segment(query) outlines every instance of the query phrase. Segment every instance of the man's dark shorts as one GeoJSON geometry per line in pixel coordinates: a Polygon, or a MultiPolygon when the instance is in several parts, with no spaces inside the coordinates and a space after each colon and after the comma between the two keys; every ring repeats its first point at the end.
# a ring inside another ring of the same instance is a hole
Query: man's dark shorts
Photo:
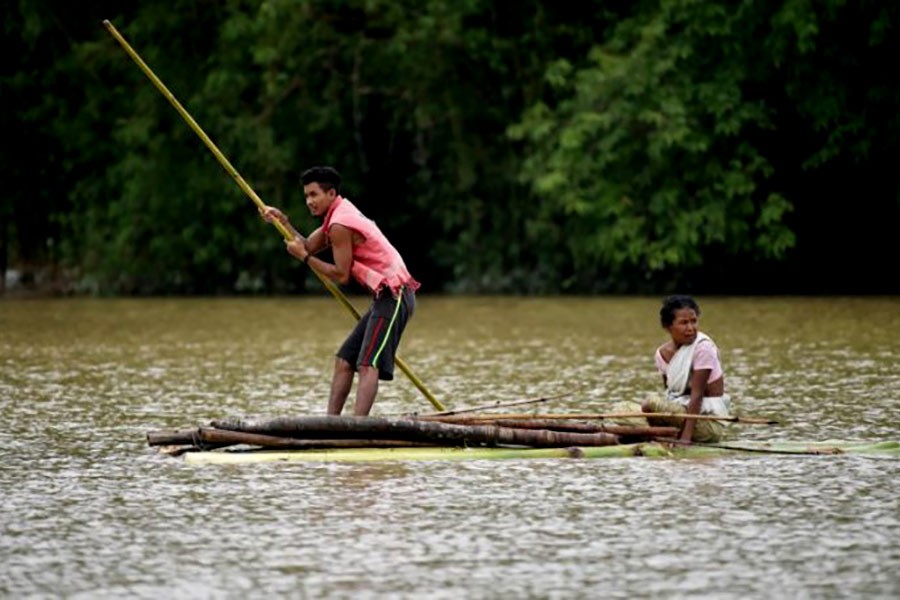
{"type": "Polygon", "coordinates": [[[345,360],[357,370],[362,366],[376,366],[379,371],[379,380],[393,380],[394,357],[405,327],[415,310],[416,299],[413,291],[404,289],[400,299],[394,298],[390,290],[385,287],[375,298],[369,309],[362,317],[339,349],[337,356],[345,360]]]}

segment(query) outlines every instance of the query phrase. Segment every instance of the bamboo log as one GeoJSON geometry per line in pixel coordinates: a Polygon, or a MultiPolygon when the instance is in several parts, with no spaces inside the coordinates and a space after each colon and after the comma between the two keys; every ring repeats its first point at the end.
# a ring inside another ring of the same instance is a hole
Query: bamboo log
{"type": "Polygon", "coordinates": [[[585,423],[546,419],[525,420],[521,419],[500,419],[491,422],[502,427],[509,427],[527,429],[545,429],[553,431],[561,431],[585,433],[599,433],[604,432],[626,437],[633,437],[648,438],[677,436],[679,429],[675,427],[647,426],[631,426],[600,423],[585,423]]]}
{"type": "Polygon", "coordinates": [[[749,452],[755,452],[757,448],[764,448],[775,454],[792,451],[820,454],[831,454],[836,448],[847,454],[900,457],[900,443],[892,441],[871,443],[838,441],[826,442],[799,442],[748,442],[733,445],[719,444],[722,448],[693,445],[687,446],[651,443],[582,448],[519,449],[501,448],[436,448],[355,449],[336,451],[302,451],[204,452],[186,454],[184,461],[193,464],[227,464],[287,461],[330,462],[410,461],[458,461],[473,460],[573,458],[595,459],[619,457],[640,457],[709,458],[749,452]]]}
{"type": "Polygon", "coordinates": [[[212,444],[221,447],[225,445],[245,444],[270,448],[291,449],[334,449],[357,448],[395,448],[428,447],[434,444],[400,440],[378,439],[340,439],[334,440],[322,439],[310,440],[293,438],[201,427],[198,431],[198,437],[206,444],[212,444]]]}
{"type": "Polygon", "coordinates": [[[192,429],[164,430],[152,431],[147,433],[147,441],[149,446],[196,446],[199,439],[197,436],[198,432],[198,428],[190,428],[192,429]]]}
{"type": "MultiPolygon", "coordinates": [[[[580,433],[609,433],[626,436],[669,436],[677,434],[677,428],[665,427],[637,427],[607,424],[583,423],[549,419],[498,419],[491,424],[509,428],[528,429],[545,429],[553,431],[580,433]]],[[[215,441],[207,438],[215,434],[207,434],[206,438],[198,434],[204,431],[210,431],[202,428],[151,431],[147,434],[148,446],[154,446],[173,445],[171,446],[187,445],[196,446],[198,441],[210,443],[215,441]]],[[[464,425],[471,422],[471,417],[459,417],[458,418],[441,420],[440,423],[457,424],[464,425]]],[[[213,425],[220,425],[220,421],[214,421],[213,425]]],[[[215,429],[219,431],[232,431],[227,429],[215,429]]]]}
{"type": "Polygon", "coordinates": [[[660,438],[655,441],[660,443],[669,444],[673,447],[692,448],[704,448],[726,450],[734,452],[788,455],[835,455],[844,454],[845,450],[837,445],[820,444],[785,448],[743,445],[732,443],[705,443],[675,439],[660,438]]]}
{"type": "Polygon", "coordinates": [[[155,431],[147,434],[148,445],[159,447],[161,452],[179,454],[192,448],[209,450],[239,444],[278,448],[304,449],[373,447],[379,448],[429,446],[430,444],[400,440],[380,439],[346,439],[332,440],[324,439],[306,440],[201,427],[188,429],[155,431]]]}
{"type": "Polygon", "coordinates": [[[462,425],[403,419],[367,417],[313,416],[309,417],[282,417],[263,419],[229,419],[212,421],[211,426],[218,429],[306,439],[328,438],[333,439],[393,439],[431,443],[441,445],[478,444],[495,445],[515,445],[537,447],[593,446],[618,444],[618,437],[608,433],[573,433],[507,428],[494,425],[462,425]]]}
{"type": "Polygon", "coordinates": [[[630,418],[653,418],[658,417],[703,420],[712,420],[748,424],[754,424],[777,425],[777,421],[764,418],[743,417],[732,415],[717,415],[699,414],[695,415],[674,413],[621,412],[621,413],[520,413],[469,415],[464,417],[422,416],[415,417],[418,420],[444,422],[449,419],[459,423],[463,422],[474,423],[504,419],[596,420],[630,418]]]}
{"type": "Polygon", "coordinates": [[[187,453],[183,456],[187,464],[243,464],[298,461],[309,462],[369,462],[392,461],[463,461],[467,460],[585,458],[668,455],[663,449],[652,443],[646,454],[636,450],[634,446],[613,446],[580,448],[576,447],[558,448],[450,448],[446,447],[395,449],[357,449],[334,451],[290,451],[216,452],[187,453]]]}

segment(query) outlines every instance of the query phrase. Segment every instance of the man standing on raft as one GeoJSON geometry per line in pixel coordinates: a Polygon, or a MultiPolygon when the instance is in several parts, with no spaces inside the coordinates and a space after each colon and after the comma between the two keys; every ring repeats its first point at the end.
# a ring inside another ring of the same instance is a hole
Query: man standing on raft
{"type": "Polygon", "coordinates": [[[327,414],[340,415],[350,391],[355,371],[360,372],[353,415],[364,416],[369,414],[378,391],[378,380],[392,380],[395,354],[405,327],[415,308],[415,291],[421,286],[409,273],[401,256],[373,221],[364,216],[350,201],[340,195],[341,176],[334,168],[323,166],[310,168],[301,175],[307,206],[313,216],[323,218],[322,225],[305,238],[291,226],[287,216],[275,207],[265,206],[260,212],[266,221],[280,221],[295,237],[285,243],[289,253],[321,274],[340,284],[347,284],[351,276],[373,294],[372,304],[353,329],[337,352],[327,414]],[[332,251],[334,264],[313,256],[329,245],[332,251]]]}

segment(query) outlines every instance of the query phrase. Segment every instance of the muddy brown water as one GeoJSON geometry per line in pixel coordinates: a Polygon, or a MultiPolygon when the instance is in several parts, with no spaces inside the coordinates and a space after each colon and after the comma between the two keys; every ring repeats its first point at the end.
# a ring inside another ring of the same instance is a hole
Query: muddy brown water
{"type": "MultiPolygon", "coordinates": [[[[352,321],[331,298],[0,301],[0,485],[4,497],[0,542],[0,597],[137,598],[172,594],[195,597],[468,598],[696,597],[723,598],[896,598],[900,592],[900,464],[896,458],[735,456],[700,461],[637,459],[193,466],[156,454],[144,443],[147,430],[194,426],[216,417],[319,413],[324,411],[333,353],[352,321]]],[[[658,298],[448,298],[423,295],[400,351],[410,368],[450,407],[568,393],[541,410],[602,411],[615,400],[641,397],[661,387],[652,364],[652,350],[665,338],[657,322],[658,298]]],[[[701,298],[702,326],[722,350],[728,389],[740,414],[775,417],[779,427],[732,426],[729,439],[900,440],[900,301],[896,298],[715,298],[701,298]]],[[[373,415],[430,411],[430,405],[398,371],[396,381],[383,385],[373,415]]]]}

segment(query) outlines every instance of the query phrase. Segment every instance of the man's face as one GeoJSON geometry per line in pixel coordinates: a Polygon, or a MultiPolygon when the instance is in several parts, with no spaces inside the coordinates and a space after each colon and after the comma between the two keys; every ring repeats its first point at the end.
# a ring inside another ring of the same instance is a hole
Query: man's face
{"type": "Polygon", "coordinates": [[[319,217],[325,214],[337,195],[336,191],[332,189],[324,191],[318,182],[314,182],[309,184],[304,185],[304,192],[307,206],[313,216],[319,217]]]}

